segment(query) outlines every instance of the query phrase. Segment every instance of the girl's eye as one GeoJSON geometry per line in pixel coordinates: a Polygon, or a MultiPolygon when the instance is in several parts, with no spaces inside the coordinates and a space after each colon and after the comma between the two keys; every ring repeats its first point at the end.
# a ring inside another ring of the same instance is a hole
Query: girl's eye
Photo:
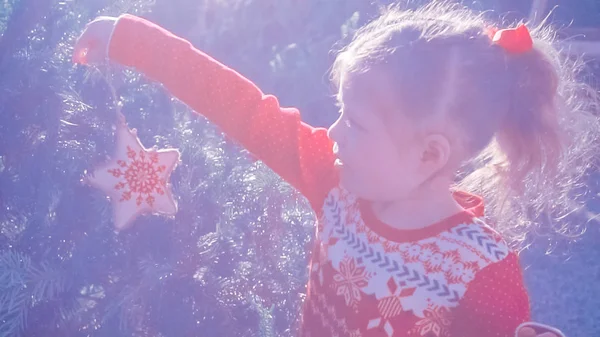
{"type": "Polygon", "coordinates": [[[364,128],[351,121],[347,119],[346,118],[345,123],[346,127],[355,129],[356,130],[363,131],[364,129],[364,128]]]}

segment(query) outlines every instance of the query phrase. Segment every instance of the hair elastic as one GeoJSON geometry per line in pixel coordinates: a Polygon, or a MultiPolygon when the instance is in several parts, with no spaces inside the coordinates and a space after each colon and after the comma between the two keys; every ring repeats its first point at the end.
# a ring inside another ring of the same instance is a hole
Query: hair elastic
{"type": "Polygon", "coordinates": [[[522,23],[515,28],[503,29],[491,28],[488,33],[493,43],[499,45],[509,53],[514,54],[520,54],[528,52],[533,49],[533,41],[529,29],[522,23]]]}

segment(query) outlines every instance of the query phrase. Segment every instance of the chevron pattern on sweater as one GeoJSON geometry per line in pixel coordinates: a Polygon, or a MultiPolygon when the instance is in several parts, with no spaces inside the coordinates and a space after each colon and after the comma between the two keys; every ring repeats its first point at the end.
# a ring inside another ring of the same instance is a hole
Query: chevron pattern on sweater
{"type": "Polygon", "coordinates": [[[340,208],[336,205],[332,210],[332,214],[334,230],[347,245],[363,257],[362,258],[392,274],[400,281],[403,281],[432,293],[452,304],[457,303],[460,299],[460,294],[455,290],[451,290],[449,286],[437,280],[430,279],[430,277],[408,267],[391,258],[386,254],[376,250],[372,246],[368,245],[355,234],[346,228],[341,222],[340,208]]]}
{"type": "Polygon", "coordinates": [[[472,242],[481,248],[498,261],[506,257],[508,254],[506,247],[500,247],[492,237],[486,233],[483,232],[481,228],[477,226],[463,225],[464,226],[459,226],[454,229],[453,232],[460,237],[468,238],[472,242]]]}

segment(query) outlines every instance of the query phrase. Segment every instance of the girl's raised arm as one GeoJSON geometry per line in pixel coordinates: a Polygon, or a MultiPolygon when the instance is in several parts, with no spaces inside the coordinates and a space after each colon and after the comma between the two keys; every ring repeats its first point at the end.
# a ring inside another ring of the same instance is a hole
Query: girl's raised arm
{"type": "Polygon", "coordinates": [[[113,61],[136,69],[152,79],[161,83],[176,97],[213,122],[230,137],[238,142],[306,196],[314,207],[320,204],[328,183],[332,181],[334,164],[333,145],[325,129],[312,127],[304,123],[296,109],[280,107],[277,98],[271,95],[266,95],[250,81],[196,48],[189,42],[151,22],[131,15],[123,15],[116,21],[108,46],[108,57],[113,61]]]}

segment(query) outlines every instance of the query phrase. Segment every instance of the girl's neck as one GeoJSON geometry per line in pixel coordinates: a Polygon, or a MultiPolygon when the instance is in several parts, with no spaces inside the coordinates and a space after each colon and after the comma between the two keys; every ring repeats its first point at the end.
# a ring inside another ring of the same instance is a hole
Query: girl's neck
{"type": "Polygon", "coordinates": [[[394,228],[405,230],[421,229],[425,228],[464,210],[456,201],[448,189],[435,190],[428,188],[423,188],[407,197],[393,201],[383,202],[372,201],[371,205],[373,212],[380,221],[394,228]]]}

